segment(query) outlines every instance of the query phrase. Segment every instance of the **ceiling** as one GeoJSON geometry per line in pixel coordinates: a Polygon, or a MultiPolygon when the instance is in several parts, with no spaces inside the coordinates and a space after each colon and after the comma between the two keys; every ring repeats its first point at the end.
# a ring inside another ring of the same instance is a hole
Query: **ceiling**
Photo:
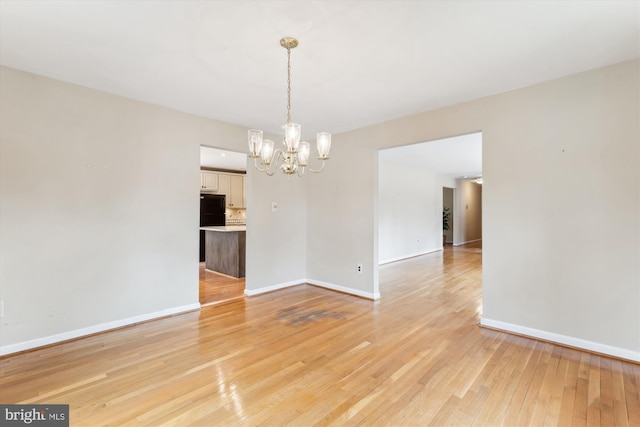
{"type": "Polygon", "coordinates": [[[55,1],[0,1],[0,64],[190,113],[277,133],[286,119],[286,51],[278,45],[282,36],[297,36],[301,45],[292,51],[292,120],[302,124],[303,139],[311,139],[318,130],[338,133],[408,115],[639,57],[640,1],[330,1],[55,1]]]}
{"type": "MultiPolygon", "coordinates": [[[[336,133],[638,57],[640,49],[639,1],[455,1],[345,1],[341,2],[225,1],[1,1],[0,6],[0,64],[175,109],[276,133],[286,118],[286,52],[278,43],[281,36],[296,36],[301,44],[292,51],[292,120],[302,123],[305,140],[321,129],[336,133]]],[[[477,176],[481,174],[481,134],[474,134],[384,151],[385,155],[398,161],[411,162],[451,176],[477,176]]],[[[201,166],[245,171],[246,155],[202,147],[201,166]]]]}
{"type": "Polygon", "coordinates": [[[470,134],[389,149],[381,150],[379,154],[387,160],[439,173],[457,178],[476,178],[482,176],[482,132],[470,134]]]}

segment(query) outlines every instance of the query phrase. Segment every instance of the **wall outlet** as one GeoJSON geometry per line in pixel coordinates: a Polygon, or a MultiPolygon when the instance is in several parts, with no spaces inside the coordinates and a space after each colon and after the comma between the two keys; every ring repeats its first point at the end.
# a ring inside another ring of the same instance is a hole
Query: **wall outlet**
{"type": "Polygon", "coordinates": [[[357,264],[357,265],[356,269],[357,273],[362,274],[363,272],[363,265],[361,264],[357,264]]]}

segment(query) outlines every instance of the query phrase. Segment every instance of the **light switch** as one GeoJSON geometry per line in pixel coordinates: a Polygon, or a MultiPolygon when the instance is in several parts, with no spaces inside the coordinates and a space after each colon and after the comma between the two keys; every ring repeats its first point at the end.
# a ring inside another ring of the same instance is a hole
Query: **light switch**
{"type": "Polygon", "coordinates": [[[272,212],[276,212],[278,210],[278,206],[277,202],[272,202],[272,212]]]}

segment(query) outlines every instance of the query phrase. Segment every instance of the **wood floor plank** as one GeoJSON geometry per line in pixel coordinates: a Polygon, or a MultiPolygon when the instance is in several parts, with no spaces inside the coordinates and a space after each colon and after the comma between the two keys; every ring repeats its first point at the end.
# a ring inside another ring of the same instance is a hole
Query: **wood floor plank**
{"type": "Polygon", "coordinates": [[[0,400],[4,403],[69,403],[72,426],[242,426],[246,425],[335,426],[422,426],[433,425],[516,426],[537,425],[640,426],[640,365],[633,364],[478,327],[481,303],[481,245],[453,248],[380,267],[381,300],[375,302],[308,285],[297,286],[254,297],[229,297],[231,288],[240,289],[240,283],[201,272],[202,283],[221,283],[218,294],[223,300],[194,312],[162,319],[0,359],[0,400]]]}
{"type": "Polygon", "coordinates": [[[600,383],[600,357],[593,357],[591,360],[591,367],[589,375],[589,383],[587,407],[587,419],[586,426],[598,426],[601,424],[600,411],[601,404],[600,395],[601,384],[600,383]]]}
{"type": "Polygon", "coordinates": [[[628,416],[631,426],[631,420],[640,420],[640,384],[637,383],[633,374],[634,368],[640,368],[640,366],[636,366],[622,363],[622,366],[624,382],[625,396],[625,400],[627,407],[628,416]]]}
{"type": "Polygon", "coordinates": [[[613,389],[612,360],[605,358],[600,358],[601,374],[601,425],[614,426],[615,424],[614,404],[613,389]]]}

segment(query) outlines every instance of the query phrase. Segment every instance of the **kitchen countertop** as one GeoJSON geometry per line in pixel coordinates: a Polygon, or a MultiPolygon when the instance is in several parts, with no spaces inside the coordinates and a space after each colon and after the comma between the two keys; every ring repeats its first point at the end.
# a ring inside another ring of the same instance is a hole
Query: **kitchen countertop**
{"type": "Polygon", "coordinates": [[[233,225],[231,226],[206,226],[200,227],[200,230],[208,231],[225,232],[242,232],[246,231],[246,225],[233,225]]]}

